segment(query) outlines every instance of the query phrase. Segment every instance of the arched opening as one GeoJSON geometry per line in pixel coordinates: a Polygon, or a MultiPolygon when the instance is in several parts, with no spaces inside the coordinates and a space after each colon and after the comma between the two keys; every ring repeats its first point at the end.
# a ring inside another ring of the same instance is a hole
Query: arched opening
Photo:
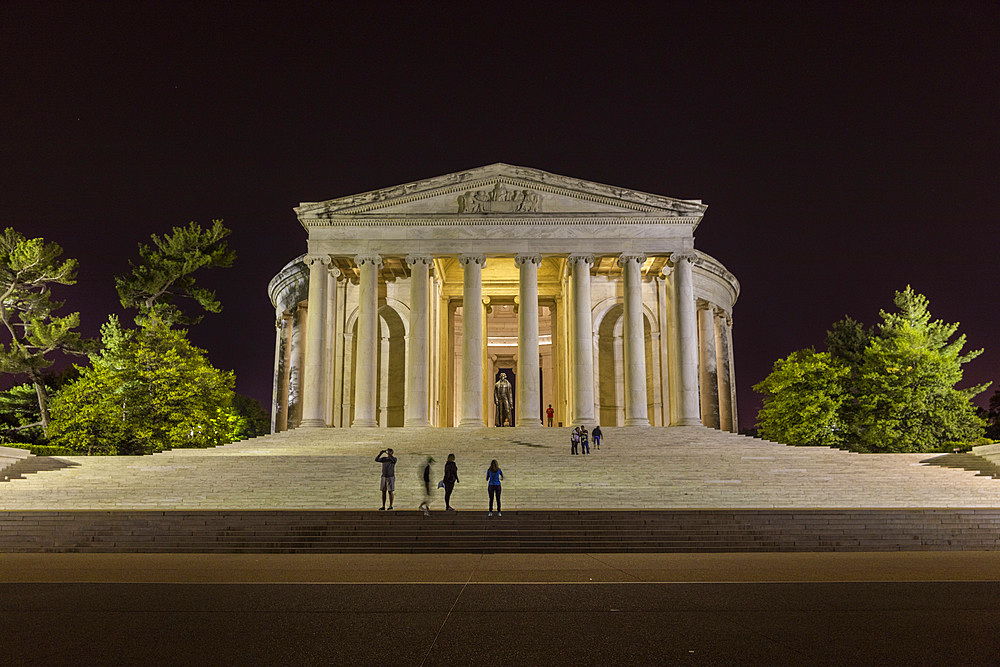
{"type": "MultiPolygon", "coordinates": [[[[376,375],[376,419],[379,426],[384,427],[403,426],[405,414],[406,348],[406,327],[400,314],[391,306],[383,305],[378,309],[379,321],[379,342],[377,346],[376,375]]],[[[357,403],[355,395],[357,364],[357,320],[352,327],[351,379],[351,422],[354,418],[354,407],[357,403]]]]}
{"type": "MultiPolygon", "coordinates": [[[[623,304],[619,302],[610,307],[601,318],[597,330],[597,369],[598,421],[601,425],[612,426],[623,426],[625,421],[624,344],[623,339],[624,313],[623,304]]],[[[648,314],[643,312],[644,343],[644,352],[646,368],[646,378],[647,414],[653,424],[656,403],[653,334],[648,314]]]]}

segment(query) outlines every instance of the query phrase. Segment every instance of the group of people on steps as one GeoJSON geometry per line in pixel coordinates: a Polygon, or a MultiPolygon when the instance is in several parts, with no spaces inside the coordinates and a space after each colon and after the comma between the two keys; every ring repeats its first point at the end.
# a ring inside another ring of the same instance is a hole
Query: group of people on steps
{"type": "MultiPolygon", "coordinates": [[[[380,450],[374,461],[382,465],[380,484],[382,496],[382,505],[378,511],[393,511],[395,485],[395,467],[398,460],[394,455],[394,449],[390,449],[380,450]],[[385,504],[388,495],[388,506],[385,504]]],[[[501,499],[503,472],[494,458],[486,472],[486,477],[489,500],[488,516],[493,517],[493,507],[495,500],[497,516],[501,516],[501,499]]],[[[578,446],[584,454],[590,454],[589,439],[592,435],[595,450],[599,450],[602,437],[600,427],[596,425],[589,437],[586,427],[582,425],[575,428],[571,434],[571,455],[578,455],[578,446]]],[[[443,477],[437,484],[437,488],[444,488],[445,494],[446,511],[455,511],[450,502],[454,487],[459,481],[455,454],[448,454],[443,477]]],[[[430,515],[430,504],[433,494],[431,478],[431,468],[435,461],[433,457],[428,457],[421,473],[425,491],[425,498],[418,507],[426,515],[430,515]]]]}
{"type": "MultiPolygon", "coordinates": [[[[571,434],[571,455],[586,454],[590,454],[589,437],[586,426],[580,425],[573,430],[571,434]]],[[[591,433],[593,440],[595,450],[600,450],[600,446],[603,435],[599,425],[596,425],[591,433]]]]}

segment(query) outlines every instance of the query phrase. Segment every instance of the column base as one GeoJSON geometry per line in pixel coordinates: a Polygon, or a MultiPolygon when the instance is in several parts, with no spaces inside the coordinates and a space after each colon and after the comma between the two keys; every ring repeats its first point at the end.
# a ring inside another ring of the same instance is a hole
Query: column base
{"type": "Polygon", "coordinates": [[[638,419],[640,418],[631,418],[625,420],[624,427],[650,427],[650,421],[646,418],[638,419]]]}
{"type": "Polygon", "coordinates": [[[324,420],[320,419],[305,419],[299,424],[299,428],[327,428],[327,425],[324,420]]]}
{"type": "Polygon", "coordinates": [[[351,423],[351,428],[374,428],[378,426],[377,422],[373,419],[367,420],[362,420],[356,419],[351,423]]]}
{"type": "Polygon", "coordinates": [[[670,426],[702,426],[700,419],[694,418],[681,418],[676,421],[670,424],[670,426]]]}
{"type": "Polygon", "coordinates": [[[463,418],[460,422],[458,426],[464,428],[485,428],[485,425],[482,419],[476,418],[463,418]]]}
{"type": "Polygon", "coordinates": [[[526,419],[525,421],[520,420],[516,420],[515,426],[518,428],[541,428],[542,424],[541,420],[526,419]]]}
{"type": "Polygon", "coordinates": [[[429,420],[423,419],[416,420],[404,420],[403,428],[412,427],[430,427],[432,426],[429,420]]]}

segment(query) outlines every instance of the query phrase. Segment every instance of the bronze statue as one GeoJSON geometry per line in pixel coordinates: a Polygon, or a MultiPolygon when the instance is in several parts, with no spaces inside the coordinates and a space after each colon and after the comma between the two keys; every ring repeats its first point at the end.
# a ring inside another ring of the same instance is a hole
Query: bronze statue
{"type": "Polygon", "coordinates": [[[510,383],[507,379],[506,373],[500,373],[500,379],[495,383],[494,390],[495,416],[495,425],[499,427],[502,426],[514,426],[513,421],[513,412],[512,387],[510,383]]]}

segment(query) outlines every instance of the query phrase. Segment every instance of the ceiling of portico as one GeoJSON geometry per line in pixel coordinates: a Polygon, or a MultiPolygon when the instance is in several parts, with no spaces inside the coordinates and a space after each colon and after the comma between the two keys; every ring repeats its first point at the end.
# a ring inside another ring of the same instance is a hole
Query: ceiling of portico
{"type": "MultiPolygon", "coordinates": [[[[489,257],[483,270],[482,277],[485,294],[489,292],[488,286],[508,286],[516,293],[520,273],[512,257],[489,257]]],[[[379,276],[380,281],[389,282],[410,277],[410,267],[402,256],[383,256],[379,276]]],[[[537,275],[541,292],[544,284],[559,285],[565,264],[565,257],[544,257],[537,275]]],[[[437,259],[435,265],[447,284],[462,286],[463,270],[456,257],[443,257],[437,259]]],[[[591,276],[620,277],[623,269],[617,265],[618,255],[597,256],[591,267],[591,276]]],[[[340,270],[342,276],[356,285],[360,275],[351,257],[332,257],[332,265],[340,270]]],[[[651,256],[646,259],[641,270],[644,277],[651,278],[658,276],[667,263],[667,256],[651,256]]]]}

